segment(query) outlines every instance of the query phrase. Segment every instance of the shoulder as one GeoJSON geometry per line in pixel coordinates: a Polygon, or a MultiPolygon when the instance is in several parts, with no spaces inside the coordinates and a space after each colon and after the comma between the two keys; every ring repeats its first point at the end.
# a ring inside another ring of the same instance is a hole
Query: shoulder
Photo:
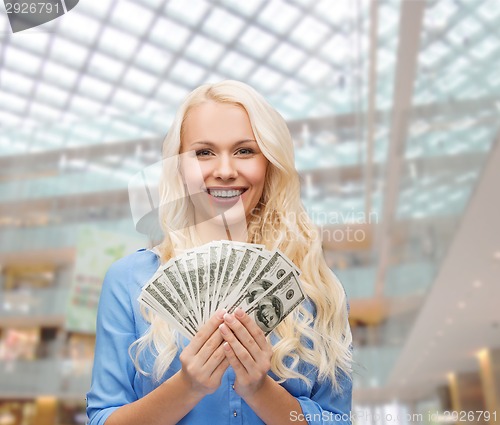
{"type": "Polygon", "coordinates": [[[145,249],[141,249],[118,260],[113,263],[108,270],[105,277],[103,286],[110,286],[117,287],[127,286],[140,288],[151,278],[158,268],[160,264],[158,256],[154,252],[145,249]]]}

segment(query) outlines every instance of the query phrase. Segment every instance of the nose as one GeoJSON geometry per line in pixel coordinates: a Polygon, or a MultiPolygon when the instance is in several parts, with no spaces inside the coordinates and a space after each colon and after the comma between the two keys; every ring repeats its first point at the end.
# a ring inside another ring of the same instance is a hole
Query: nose
{"type": "Polygon", "coordinates": [[[237,169],[233,160],[229,155],[224,155],[219,157],[213,172],[213,177],[223,180],[228,180],[235,179],[238,175],[237,169]]]}

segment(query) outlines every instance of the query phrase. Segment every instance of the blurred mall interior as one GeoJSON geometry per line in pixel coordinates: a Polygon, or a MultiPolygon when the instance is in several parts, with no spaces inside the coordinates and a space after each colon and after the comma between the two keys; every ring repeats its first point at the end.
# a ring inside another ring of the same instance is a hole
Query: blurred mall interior
{"type": "Polygon", "coordinates": [[[196,86],[229,78],[247,82],[260,92],[284,115],[293,136],[304,204],[323,234],[324,256],[348,292],[355,353],[353,410],[356,423],[366,425],[457,422],[494,423],[500,403],[500,146],[500,3],[496,0],[135,0],[83,0],[58,18],[37,27],[13,33],[3,3],[0,13],[0,425],[85,424],[85,394],[89,387],[93,353],[96,306],[103,275],[113,261],[150,243],[134,227],[128,197],[128,184],[133,175],[161,159],[161,142],[183,97],[196,86]]]}

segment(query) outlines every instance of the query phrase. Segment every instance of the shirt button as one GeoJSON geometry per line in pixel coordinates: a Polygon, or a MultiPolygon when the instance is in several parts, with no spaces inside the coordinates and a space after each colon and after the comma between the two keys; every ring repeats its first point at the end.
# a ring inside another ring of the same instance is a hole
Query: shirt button
{"type": "Polygon", "coordinates": [[[234,388],[234,384],[232,384],[232,388],[234,391],[235,386],[234,388]]]}
{"type": "Polygon", "coordinates": [[[236,417],[237,417],[237,412],[235,409],[233,412],[233,416],[236,417]]]}

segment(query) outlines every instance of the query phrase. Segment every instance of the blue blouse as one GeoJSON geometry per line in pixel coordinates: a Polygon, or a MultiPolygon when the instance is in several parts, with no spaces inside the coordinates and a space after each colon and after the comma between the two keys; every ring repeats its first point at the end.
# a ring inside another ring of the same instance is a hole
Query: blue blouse
{"type": "MultiPolygon", "coordinates": [[[[145,333],[149,325],[141,315],[137,299],[144,284],[149,280],[160,265],[159,259],[154,252],[142,249],[118,261],[111,266],[105,277],[98,307],[95,354],[91,388],[87,395],[87,413],[90,425],[103,425],[112,412],[121,406],[135,401],[149,393],[161,384],[146,376],[137,372],[128,352],[129,345],[145,333]]],[[[345,375],[340,376],[341,392],[334,392],[329,382],[317,382],[315,369],[309,364],[300,361],[298,369],[312,380],[313,385],[310,389],[300,379],[289,379],[281,384],[293,396],[299,401],[302,411],[290,412],[291,423],[303,417],[311,424],[350,424],[352,381],[345,375]]],[[[236,375],[230,366],[223,376],[220,387],[212,394],[205,396],[178,424],[206,424],[249,425],[264,423],[232,388],[236,375]]],[[[164,377],[165,381],[180,370],[179,351],[164,377]]],[[[277,380],[275,375],[269,372],[270,376],[277,380]]]]}

